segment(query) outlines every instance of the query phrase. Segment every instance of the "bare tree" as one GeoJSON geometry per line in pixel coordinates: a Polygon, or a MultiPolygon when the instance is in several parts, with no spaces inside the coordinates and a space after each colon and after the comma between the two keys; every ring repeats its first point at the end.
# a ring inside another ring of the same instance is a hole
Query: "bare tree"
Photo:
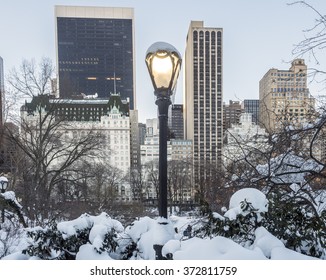
{"type": "Polygon", "coordinates": [[[8,83],[12,90],[12,95],[20,97],[30,97],[47,94],[47,95],[51,94],[52,90],[51,85],[51,80],[54,74],[54,68],[52,62],[49,58],[41,58],[40,64],[37,64],[35,60],[28,60],[24,59],[21,64],[19,69],[13,68],[10,73],[8,79],[8,83]]]}
{"type": "Polygon", "coordinates": [[[144,166],[137,166],[139,167],[130,169],[130,172],[128,172],[130,186],[132,194],[133,199],[136,200],[140,201],[144,201],[147,192],[146,188],[147,184],[145,177],[144,166]]]}
{"type": "MultiPolygon", "coordinates": [[[[308,55],[313,58],[316,64],[320,66],[320,55],[325,55],[321,53],[326,49],[326,16],[321,13],[318,9],[305,1],[296,1],[289,4],[290,5],[303,5],[313,11],[316,17],[314,22],[311,27],[304,30],[305,39],[296,44],[293,50],[293,54],[298,57],[302,57],[303,56],[308,55]]],[[[312,79],[317,79],[317,76],[323,76],[321,81],[325,82],[326,80],[325,75],[326,71],[319,68],[309,68],[310,75],[314,78],[312,79]]]]}
{"type": "Polygon", "coordinates": [[[145,169],[145,172],[148,184],[150,187],[150,189],[154,190],[156,198],[160,197],[159,196],[159,174],[158,169],[159,171],[158,161],[150,161],[144,165],[145,169]]]}
{"type": "MultiPolygon", "coordinates": [[[[168,196],[171,205],[176,206],[181,210],[182,206],[193,203],[193,191],[192,168],[192,162],[185,160],[172,160],[168,162],[168,196]]],[[[170,212],[172,209],[170,206],[170,212]]]]}
{"type": "Polygon", "coordinates": [[[25,96],[33,96],[34,103],[32,108],[23,107],[21,118],[17,119],[17,124],[20,129],[20,133],[13,132],[12,130],[7,130],[7,134],[8,140],[20,151],[19,155],[24,155],[22,162],[25,164],[19,166],[20,182],[17,186],[21,190],[16,193],[22,195],[24,203],[30,216],[34,218],[39,217],[41,219],[48,218],[52,211],[55,203],[55,198],[53,196],[58,185],[62,183],[63,178],[60,174],[77,174],[76,163],[86,157],[93,156],[99,148],[102,142],[102,138],[100,134],[92,130],[83,133],[75,134],[73,138],[66,139],[65,131],[73,131],[74,127],[62,117],[56,116],[55,101],[50,103],[49,98],[51,78],[53,71],[52,63],[47,59],[43,59],[38,69],[34,62],[23,61],[20,71],[13,70],[9,80],[12,87],[18,95],[25,96]]]}

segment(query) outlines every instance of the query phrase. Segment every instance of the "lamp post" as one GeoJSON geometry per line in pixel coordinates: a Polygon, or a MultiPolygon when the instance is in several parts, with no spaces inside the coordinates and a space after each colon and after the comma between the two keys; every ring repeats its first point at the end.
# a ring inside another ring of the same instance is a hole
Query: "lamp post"
{"type": "Polygon", "coordinates": [[[156,42],[150,46],[146,53],[146,57],[145,61],[154,87],[154,93],[157,98],[155,103],[158,107],[159,131],[159,189],[158,208],[160,217],[167,218],[167,144],[168,122],[168,109],[171,103],[170,97],[174,92],[181,65],[181,54],[171,45],[164,42],[156,42]]]}
{"type": "MultiPolygon", "coordinates": [[[[8,179],[6,177],[2,176],[0,178],[0,185],[1,193],[4,193],[6,190],[8,186],[8,179]]],[[[1,215],[2,217],[2,223],[4,223],[4,209],[3,207],[1,215]]]]}

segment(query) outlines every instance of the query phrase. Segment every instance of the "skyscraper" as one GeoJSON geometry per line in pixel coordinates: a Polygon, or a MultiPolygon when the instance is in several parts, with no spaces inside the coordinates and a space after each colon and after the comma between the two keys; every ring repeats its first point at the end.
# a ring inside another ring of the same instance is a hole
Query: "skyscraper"
{"type": "Polygon", "coordinates": [[[195,184],[198,184],[200,180],[207,179],[210,175],[208,166],[216,168],[221,166],[223,124],[222,109],[223,111],[222,96],[222,39],[223,29],[204,27],[203,21],[191,21],[189,29],[186,44],[185,61],[184,65],[185,69],[184,116],[186,139],[193,141],[194,162],[195,168],[194,173],[195,184]]]}
{"type": "Polygon", "coordinates": [[[302,58],[293,60],[289,70],[280,70],[273,68],[269,70],[259,82],[259,99],[260,103],[259,107],[260,113],[259,112],[260,124],[262,125],[270,132],[280,129],[286,125],[298,125],[302,124],[314,108],[315,104],[315,100],[311,95],[307,86],[307,66],[302,58]]]}
{"type": "Polygon", "coordinates": [[[3,124],[4,120],[4,86],[4,73],[3,60],[1,56],[0,57],[0,128],[3,124]]]}
{"type": "Polygon", "coordinates": [[[171,111],[170,112],[171,116],[169,118],[169,126],[171,137],[171,138],[178,139],[184,139],[184,131],[183,112],[183,105],[181,104],[172,104],[171,108],[170,106],[171,111]]]}
{"type": "Polygon", "coordinates": [[[253,123],[258,124],[259,114],[259,99],[246,99],[243,101],[243,105],[245,113],[251,113],[252,115],[252,119],[253,123]]]}
{"type": "Polygon", "coordinates": [[[240,103],[240,101],[235,101],[229,100],[229,104],[224,104],[223,107],[223,128],[224,128],[223,132],[224,132],[228,129],[234,124],[239,124],[241,114],[243,113],[243,109],[240,103]]]}
{"type": "Polygon", "coordinates": [[[59,92],[61,98],[69,98],[83,94],[107,98],[112,93],[120,93],[123,99],[129,99],[131,110],[135,109],[135,62],[134,58],[135,54],[134,47],[134,13],[132,8],[88,7],[64,6],[55,6],[56,30],[56,39],[57,61],[59,92]]]}

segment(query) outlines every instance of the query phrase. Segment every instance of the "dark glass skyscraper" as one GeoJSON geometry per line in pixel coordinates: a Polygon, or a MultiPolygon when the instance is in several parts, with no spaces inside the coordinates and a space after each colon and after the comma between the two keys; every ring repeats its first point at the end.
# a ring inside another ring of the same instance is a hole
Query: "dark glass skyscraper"
{"type": "Polygon", "coordinates": [[[259,116],[259,100],[257,99],[245,99],[244,102],[244,109],[246,113],[251,113],[252,115],[252,121],[256,124],[258,124],[259,116]]]}
{"type": "Polygon", "coordinates": [[[183,111],[183,105],[181,104],[172,104],[171,109],[171,117],[169,118],[170,122],[169,127],[170,129],[171,137],[175,139],[184,139],[184,130],[183,111]]]}
{"type": "Polygon", "coordinates": [[[109,97],[111,93],[120,93],[122,99],[129,98],[130,104],[130,109],[135,109],[134,72],[134,29],[133,8],[85,7],[63,6],[55,6],[56,26],[57,62],[60,98],[71,98],[75,96],[81,96],[82,93],[86,95],[97,95],[99,97],[109,97]]]}

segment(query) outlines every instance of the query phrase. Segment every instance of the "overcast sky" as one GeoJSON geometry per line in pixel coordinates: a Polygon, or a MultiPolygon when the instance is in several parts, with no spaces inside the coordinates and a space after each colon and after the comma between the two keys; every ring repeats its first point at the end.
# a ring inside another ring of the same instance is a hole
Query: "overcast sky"
{"type": "MultiPolygon", "coordinates": [[[[139,120],[144,123],[147,118],[156,118],[156,108],[153,90],[144,61],[144,57],[147,49],[151,44],[157,41],[165,41],[175,46],[182,55],[184,53],[186,37],[191,20],[202,20],[206,27],[218,27],[223,28],[224,34],[223,50],[224,60],[223,70],[224,94],[223,101],[258,98],[258,89],[259,81],[270,68],[288,69],[293,58],[292,51],[295,44],[304,39],[303,30],[313,26],[316,15],[313,11],[302,5],[287,6],[292,0],[223,0],[89,0],[0,0],[0,56],[4,59],[5,75],[11,69],[20,65],[23,58],[38,60],[42,57],[50,57],[55,63],[55,44],[54,5],[61,5],[124,7],[133,7],[135,15],[136,73],[136,91],[137,107],[139,111],[139,120]]],[[[326,12],[326,0],[306,0],[324,15],[326,12]]],[[[182,103],[183,97],[182,74],[178,83],[175,103],[182,103]]],[[[313,62],[306,57],[306,64],[311,67],[313,62]]],[[[314,90],[311,85],[311,93],[316,95],[321,94],[314,90]]]]}

